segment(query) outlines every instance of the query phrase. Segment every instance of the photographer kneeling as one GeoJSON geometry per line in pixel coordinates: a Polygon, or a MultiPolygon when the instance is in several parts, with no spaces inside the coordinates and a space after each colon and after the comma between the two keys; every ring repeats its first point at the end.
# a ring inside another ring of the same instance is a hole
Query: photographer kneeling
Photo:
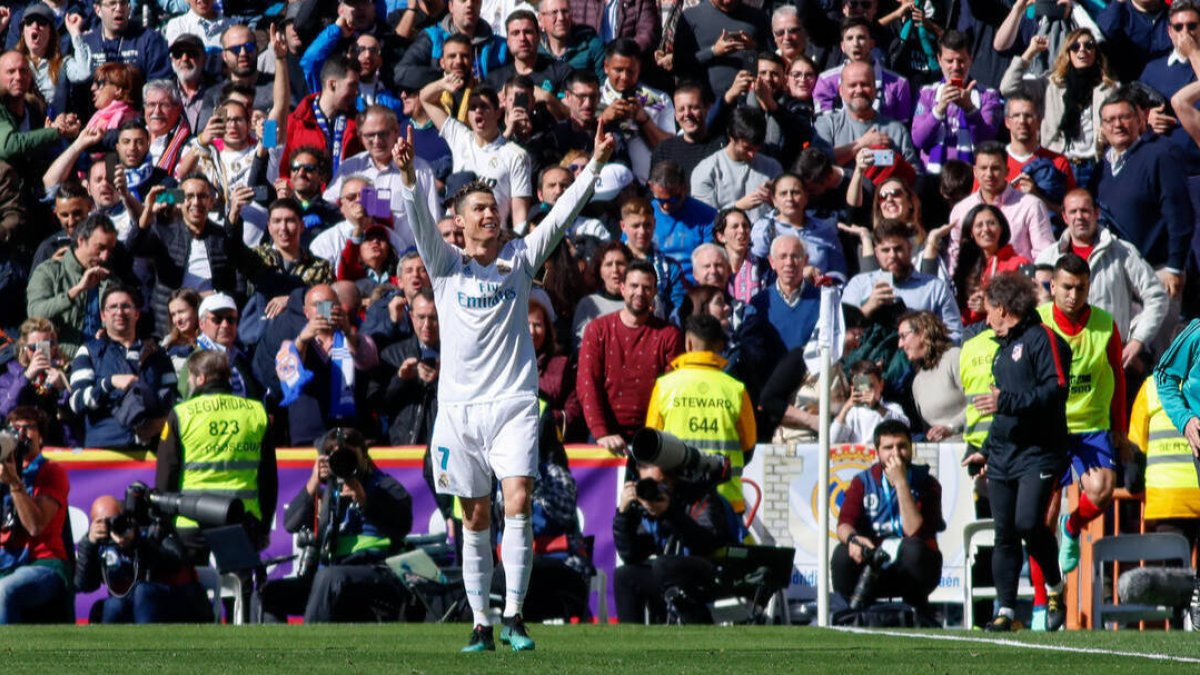
{"type": "Polygon", "coordinates": [[[305,623],[373,621],[384,615],[397,616],[409,596],[398,579],[382,561],[399,550],[412,525],[412,504],[410,495],[395,479],[379,470],[368,457],[365,439],[357,430],[336,427],[319,441],[317,458],[307,484],[288,505],[285,514],[285,529],[294,535],[306,529],[311,548],[302,552],[297,576],[271,581],[261,589],[261,603],[264,622],[286,622],[288,615],[303,614],[305,623]],[[310,528],[313,523],[319,523],[315,535],[310,528]]]}
{"type": "Polygon", "coordinates": [[[863,609],[876,597],[899,596],[924,616],[928,616],[928,597],[941,581],[942,557],[937,547],[936,534],[945,529],[941,508],[941,486],[931,474],[927,465],[913,465],[911,431],[902,421],[886,420],[876,426],[873,439],[878,458],[876,463],[856,476],[845,494],[840,513],[837,534],[841,543],[834,550],[831,564],[834,589],[846,599],[853,610],[863,609]]]}
{"type": "Polygon", "coordinates": [[[102,601],[99,619],[102,623],[158,623],[211,621],[212,611],[203,588],[198,581],[194,567],[186,563],[184,549],[174,534],[165,532],[157,524],[142,528],[134,515],[126,511],[121,502],[111,495],[103,495],[94,501],[91,508],[91,522],[87,535],[78,542],[75,584],[79,592],[92,592],[105,585],[110,595],[102,601]]]}
{"type": "MultiPolygon", "coordinates": [[[[740,521],[730,505],[715,488],[729,474],[727,459],[722,476],[709,479],[682,467],[667,469],[642,461],[637,464],[638,481],[624,483],[613,525],[615,546],[624,564],[615,570],[614,581],[618,618],[621,623],[642,623],[648,608],[651,623],[664,623],[667,618],[668,602],[674,615],[683,624],[712,624],[713,618],[707,604],[712,601],[715,588],[716,567],[712,557],[726,547],[740,542],[740,521]]],[[[636,434],[632,444],[634,457],[641,457],[639,440],[647,433],[657,434],[677,444],[679,439],[647,429],[636,434]]]]}
{"type": "Polygon", "coordinates": [[[63,531],[67,514],[69,485],[66,472],[56,463],[49,461],[42,453],[42,439],[48,428],[48,418],[39,408],[23,406],[14,409],[7,417],[8,427],[0,441],[0,494],[2,506],[0,513],[0,625],[19,623],[30,618],[29,614],[50,606],[65,595],[68,589],[68,568],[63,531]]]}

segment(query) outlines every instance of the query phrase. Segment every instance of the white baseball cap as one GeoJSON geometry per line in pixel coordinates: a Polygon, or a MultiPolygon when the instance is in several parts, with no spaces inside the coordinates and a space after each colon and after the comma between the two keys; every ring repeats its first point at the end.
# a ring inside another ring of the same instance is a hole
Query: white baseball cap
{"type": "Polygon", "coordinates": [[[198,316],[203,316],[207,313],[212,313],[223,310],[237,311],[238,307],[232,297],[223,293],[214,293],[204,298],[199,307],[198,316]]]}

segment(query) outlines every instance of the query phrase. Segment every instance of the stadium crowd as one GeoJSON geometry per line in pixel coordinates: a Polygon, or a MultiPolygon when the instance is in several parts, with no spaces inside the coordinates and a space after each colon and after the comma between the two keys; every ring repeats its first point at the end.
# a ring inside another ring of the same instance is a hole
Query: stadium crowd
{"type": "MultiPolygon", "coordinates": [[[[542,444],[593,443],[619,454],[647,424],[730,457],[735,477],[712,492],[664,491],[687,508],[632,491],[653,469],[633,466],[613,529],[630,571],[616,578],[621,620],[662,617],[661,592],[675,574],[712,573],[641,562],[651,555],[701,557],[740,535],[722,514],[743,509],[737,476],[756,442],[815,441],[817,344],[826,337],[836,345],[833,438],[869,444],[883,422],[895,447],[914,441],[965,441],[1018,503],[1028,489],[996,455],[1031,440],[988,439],[991,419],[1017,437],[1028,423],[1003,392],[1026,386],[991,366],[998,348],[1020,361],[1019,331],[1042,322],[1056,334],[1028,347],[1027,360],[1061,342],[1059,389],[1028,405],[1057,405],[1066,423],[1056,452],[1107,444],[1116,462],[1078,464],[1085,494],[1079,511],[1062,516],[1063,548],[1108,503],[1122,468],[1161,437],[1131,429],[1129,413],[1138,399],[1143,421],[1155,414],[1154,367],[1185,319],[1196,316],[1200,210],[1200,1],[902,0],[540,0],[97,0],[0,3],[6,50],[0,57],[0,321],[0,413],[40,445],[159,451],[169,441],[175,459],[188,438],[177,404],[200,394],[260,401],[268,415],[263,447],[321,446],[332,429],[350,428],[372,445],[428,445],[441,362],[437,307],[403,202],[396,142],[412,133],[417,185],[445,240],[462,249],[464,196],[489,190],[505,237],[526,236],[585,169],[601,126],[617,136],[614,158],[598,172],[594,194],[537,275],[528,313],[547,428],[542,444]],[[840,317],[819,321],[821,288],[840,291],[840,317]]],[[[42,566],[25,584],[69,585],[61,566],[66,475],[31,452],[29,468],[8,470],[0,597],[12,596],[18,569],[42,566]]],[[[545,449],[534,505],[539,541],[567,537],[535,572],[531,598],[553,577],[585,605],[590,563],[572,510],[576,488],[562,453],[545,449]]],[[[1000,548],[1024,537],[1044,567],[1048,533],[1027,521],[1044,515],[1049,494],[1033,495],[998,523],[1000,548]]],[[[843,521],[838,588],[847,594],[873,538],[863,529],[879,513],[856,510],[843,521]]],[[[919,541],[905,554],[924,588],[939,560],[934,509],[891,530],[919,541]]],[[[375,482],[347,496],[411,506],[397,486],[375,482]]],[[[1200,504],[1158,515],[1195,539],[1200,504]]],[[[364,536],[403,538],[408,522],[358,523],[364,536]]],[[[322,467],[288,521],[311,521],[322,467]]],[[[195,488],[177,467],[159,471],[160,490],[195,488]]],[[[899,482],[891,459],[862,490],[899,482]]],[[[259,481],[261,514],[273,512],[276,488],[259,481]]],[[[174,558],[161,574],[168,584],[188,574],[174,558]]],[[[108,529],[97,524],[80,548],[89,554],[108,529]]],[[[703,601],[676,610],[705,620],[703,601]]],[[[14,604],[0,622],[22,619],[14,604]]]]}

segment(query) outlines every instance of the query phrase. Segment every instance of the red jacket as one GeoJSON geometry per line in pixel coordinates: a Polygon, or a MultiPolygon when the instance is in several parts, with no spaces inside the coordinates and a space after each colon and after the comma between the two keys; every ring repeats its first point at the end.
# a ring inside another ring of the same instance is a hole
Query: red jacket
{"type": "MultiPolygon", "coordinates": [[[[313,105],[320,93],[306,96],[288,117],[286,143],[279,170],[281,177],[290,177],[290,156],[301,146],[313,146],[326,149],[330,147],[314,113],[313,105]]],[[[351,115],[347,120],[341,152],[341,160],[366,150],[358,136],[355,116],[351,115]]]]}
{"type": "MultiPolygon", "coordinates": [[[[1031,261],[1017,253],[1011,244],[1006,244],[991,257],[986,260],[981,276],[981,285],[985,287],[994,275],[1006,272],[1018,271],[1022,266],[1031,264],[1031,261]]],[[[962,312],[963,325],[968,325],[986,319],[986,314],[963,307],[962,312]]]]}

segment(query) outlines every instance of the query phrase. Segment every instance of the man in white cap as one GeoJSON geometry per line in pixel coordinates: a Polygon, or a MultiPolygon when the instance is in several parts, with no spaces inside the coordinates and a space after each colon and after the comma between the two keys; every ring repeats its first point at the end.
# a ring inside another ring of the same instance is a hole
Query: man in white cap
{"type": "Polygon", "coordinates": [[[239,312],[236,303],[232,297],[223,293],[214,293],[204,298],[199,307],[199,323],[200,333],[197,338],[197,349],[216,351],[226,353],[229,359],[231,370],[230,385],[234,395],[250,398],[258,398],[260,393],[257,383],[253,380],[250,364],[245,354],[237,345],[239,312]]]}

